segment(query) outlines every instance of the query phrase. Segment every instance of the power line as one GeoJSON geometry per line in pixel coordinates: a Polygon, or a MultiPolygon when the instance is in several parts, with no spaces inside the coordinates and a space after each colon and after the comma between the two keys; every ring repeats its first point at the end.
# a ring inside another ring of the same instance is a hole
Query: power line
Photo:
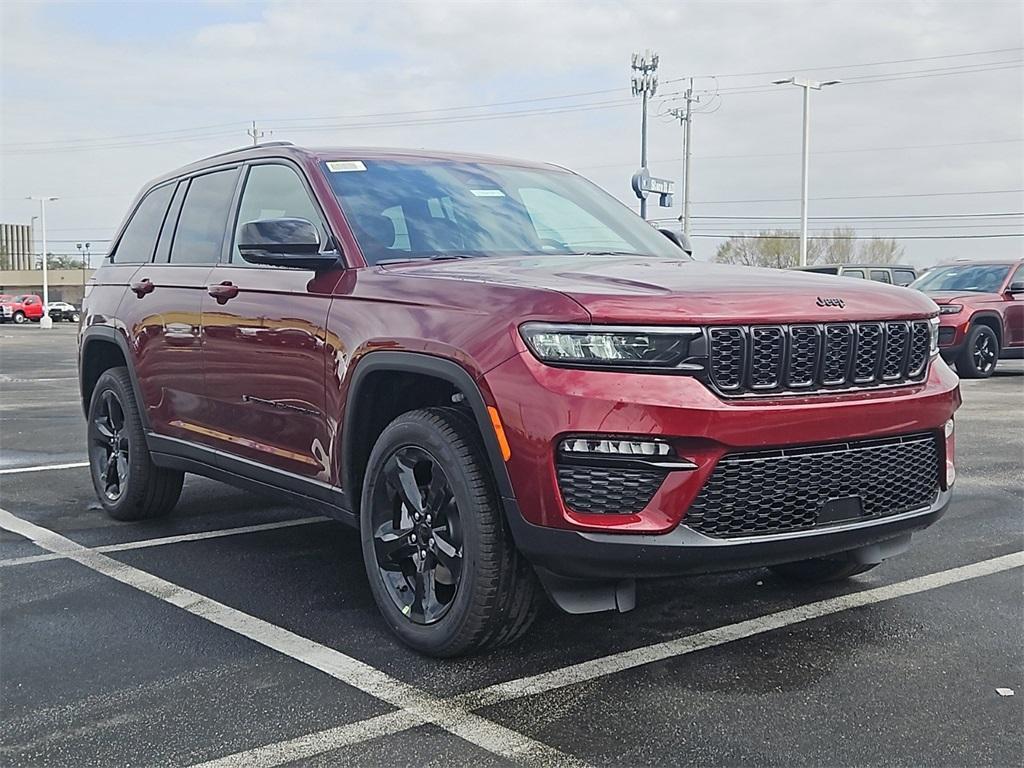
{"type": "MultiPolygon", "coordinates": [[[[961,196],[1020,193],[1024,193],[1024,189],[1008,189],[1006,190],[990,190],[958,192],[906,193],[895,194],[863,195],[829,196],[812,197],[811,200],[839,200],[872,199],[921,198],[952,196],[961,196]]],[[[766,202],[790,202],[799,201],[801,198],[764,198],[760,199],[725,200],[709,201],[694,201],[695,204],[705,205],[716,204],[757,203],[766,202]]]]}
{"type": "MultiPolygon", "coordinates": [[[[901,240],[949,240],[972,239],[986,239],[1024,237],[1024,232],[1019,233],[989,234],[954,235],[923,235],[886,237],[882,236],[824,236],[816,235],[811,239],[826,240],[874,240],[878,239],[901,240]]],[[[695,233],[693,237],[725,239],[737,238],[752,239],[799,239],[799,235],[749,235],[727,234],[695,233]]]]}
{"type": "MultiPolygon", "coordinates": [[[[51,151],[93,148],[107,149],[214,138],[233,134],[235,130],[210,132],[214,129],[238,128],[244,121],[232,122],[162,131],[76,139],[29,142],[17,142],[0,145],[5,152],[20,148],[27,149],[34,147],[51,151]],[[161,136],[169,138],[151,142],[129,142],[121,140],[154,138],[161,136]]],[[[547,101],[553,101],[579,97],[623,92],[624,88],[611,88],[565,94],[447,107],[341,116],[327,116],[285,119],[277,122],[289,124],[281,127],[298,128],[290,123],[343,119],[359,119],[460,111],[547,101]]],[[[1024,50],[1024,46],[944,55],[815,67],[791,67],[768,71],[692,76],[706,78],[725,78],[777,74],[781,72],[817,70],[826,71],[987,55],[1024,50]]],[[[973,67],[972,71],[984,71],[993,64],[1001,64],[1010,62],[979,62],[978,64],[930,70],[915,70],[895,75],[931,76],[923,73],[936,73],[973,67]]],[[[882,82],[878,77],[890,77],[894,72],[848,77],[847,82],[882,82]]],[[[741,87],[731,89],[723,89],[723,93],[769,92],[769,87],[741,87]]],[[[686,80],[689,76],[665,80],[666,83],[686,80]]]]}

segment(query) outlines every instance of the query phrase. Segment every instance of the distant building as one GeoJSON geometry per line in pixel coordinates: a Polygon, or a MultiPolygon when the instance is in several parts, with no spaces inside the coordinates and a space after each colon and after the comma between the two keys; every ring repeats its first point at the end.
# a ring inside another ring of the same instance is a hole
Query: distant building
{"type": "Polygon", "coordinates": [[[0,267],[12,270],[28,270],[34,267],[32,235],[31,225],[19,224],[0,224],[0,267]]]}

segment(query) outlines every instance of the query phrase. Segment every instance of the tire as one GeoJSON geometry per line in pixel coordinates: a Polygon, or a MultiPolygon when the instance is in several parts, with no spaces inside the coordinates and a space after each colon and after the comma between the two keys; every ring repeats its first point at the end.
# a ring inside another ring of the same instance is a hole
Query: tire
{"type": "Polygon", "coordinates": [[[16,311],[13,316],[13,319],[16,324],[24,324],[27,319],[23,311],[16,311]]]}
{"type": "Polygon", "coordinates": [[[808,583],[823,583],[843,580],[867,572],[881,563],[865,564],[858,563],[848,559],[842,559],[840,555],[837,559],[818,558],[772,566],[769,568],[777,575],[787,580],[808,583]]]}
{"type": "Polygon", "coordinates": [[[453,657],[503,645],[520,637],[534,620],[539,604],[539,585],[532,568],[516,549],[504,520],[500,502],[475,423],[454,408],[431,408],[404,413],[390,423],[380,435],[369,456],[361,499],[360,525],[364,563],[373,596],[388,626],[404,643],[424,654],[437,657],[453,657]]]}
{"type": "Polygon", "coordinates": [[[957,360],[956,365],[957,371],[960,377],[969,379],[988,378],[993,374],[996,368],[999,356],[999,345],[997,336],[991,328],[985,325],[978,324],[971,327],[968,333],[964,348],[957,360]]]}
{"type": "Polygon", "coordinates": [[[88,437],[90,472],[99,501],[112,518],[123,521],[137,521],[165,516],[173,509],[180,495],[184,476],[182,472],[158,467],[153,464],[147,446],[140,412],[134,396],[129,374],[125,366],[107,369],[98,379],[90,401],[88,420],[88,437]]]}

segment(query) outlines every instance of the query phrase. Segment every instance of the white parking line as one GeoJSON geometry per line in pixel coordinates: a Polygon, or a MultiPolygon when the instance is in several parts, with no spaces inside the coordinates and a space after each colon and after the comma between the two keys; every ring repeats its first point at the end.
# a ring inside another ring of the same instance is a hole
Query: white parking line
{"type": "MultiPolygon", "coordinates": [[[[328,521],[332,519],[324,516],[313,516],[303,518],[206,531],[90,547],[91,551],[106,553],[138,549],[231,536],[305,525],[328,521]]],[[[68,559],[68,554],[51,552],[44,554],[25,556],[0,560],[0,568],[55,560],[68,559]]]]}
{"type": "MultiPolygon", "coordinates": [[[[576,758],[517,732],[457,707],[354,658],[178,585],[84,547],[52,531],[19,518],[0,508],[0,527],[25,537],[49,552],[62,554],[84,566],[249,639],[327,674],[365,693],[408,713],[410,718],[434,724],[475,745],[511,761],[535,765],[583,765],[576,758]]],[[[364,721],[364,727],[373,739],[381,729],[369,727],[364,721]]]]}
{"type": "Polygon", "coordinates": [[[46,465],[41,465],[0,469],[0,475],[27,473],[74,468],[89,467],[89,461],[78,462],[46,465]]]}
{"type": "MultiPolygon", "coordinates": [[[[575,685],[655,662],[679,657],[817,618],[914,594],[1024,566],[1024,551],[1011,554],[879,587],[803,605],[746,621],[572,665],[536,675],[493,685],[444,700],[448,704],[471,711],[495,704],[575,685]]],[[[229,755],[210,764],[218,767],[252,765],[269,768],[353,744],[365,724],[367,738],[376,738],[377,717],[229,755]]],[[[411,722],[382,735],[388,735],[420,724],[411,722]]]]}

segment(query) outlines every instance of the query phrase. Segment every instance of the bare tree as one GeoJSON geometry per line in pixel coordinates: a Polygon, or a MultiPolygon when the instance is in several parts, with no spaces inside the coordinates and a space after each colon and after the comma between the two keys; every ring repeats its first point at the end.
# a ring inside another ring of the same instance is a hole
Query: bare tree
{"type": "MultiPolygon", "coordinates": [[[[715,256],[715,262],[751,266],[779,268],[790,268],[799,265],[799,237],[797,233],[785,230],[771,230],[731,237],[719,246],[715,256]]],[[[851,228],[836,228],[826,237],[810,238],[808,244],[808,265],[864,263],[884,265],[896,263],[902,258],[903,249],[894,239],[874,239],[859,242],[855,231],[851,228]]]]}

